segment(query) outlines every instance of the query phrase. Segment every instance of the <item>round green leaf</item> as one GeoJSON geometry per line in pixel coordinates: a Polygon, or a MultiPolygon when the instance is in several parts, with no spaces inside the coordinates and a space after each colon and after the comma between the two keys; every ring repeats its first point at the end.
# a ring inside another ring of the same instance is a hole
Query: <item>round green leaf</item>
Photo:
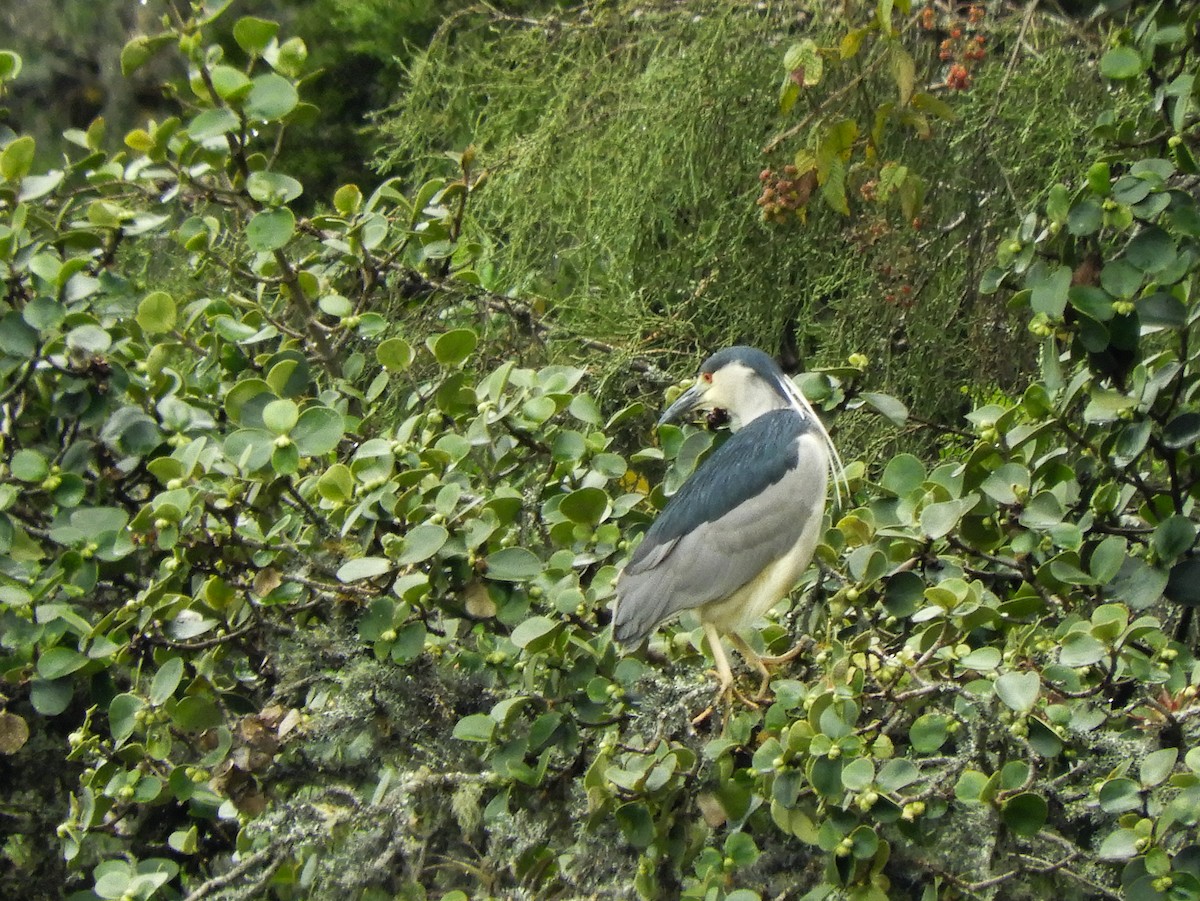
{"type": "Polygon", "coordinates": [[[1102,57],[1100,63],[1100,72],[1106,77],[1112,79],[1127,79],[1135,77],[1143,71],[1145,64],[1137,50],[1129,46],[1120,46],[1109,50],[1102,57]]]}
{"type": "Polygon", "coordinates": [[[486,557],[488,578],[501,581],[524,581],[534,577],[542,571],[543,565],[541,560],[533,553],[527,549],[519,547],[502,548],[486,557]]]}
{"type": "Polygon", "coordinates": [[[1142,761],[1139,771],[1139,777],[1143,786],[1150,787],[1161,784],[1171,773],[1178,758],[1178,748],[1169,747],[1150,752],[1142,761]]]}
{"type": "Polygon", "coordinates": [[[292,82],[275,72],[255,77],[244,107],[245,114],[250,118],[268,121],[276,121],[288,115],[296,106],[299,101],[299,96],[292,82]]]}
{"type": "Polygon", "coordinates": [[[270,401],[263,409],[262,416],[264,425],[270,431],[277,435],[286,435],[297,424],[299,417],[299,409],[296,403],[288,399],[278,399],[270,401]]]}
{"type": "Polygon", "coordinates": [[[235,113],[227,107],[222,107],[203,111],[196,116],[188,126],[187,132],[192,141],[203,142],[212,138],[227,134],[237,129],[240,123],[235,113]]]}
{"type": "Polygon", "coordinates": [[[920,460],[911,454],[899,454],[892,458],[885,467],[880,484],[886,490],[897,495],[903,495],[920,486],[925,481],[925,469],[920,460]]]}
{"type": "Polygon", "coordinates": [[[361,207],[363,199],[361,190],[355,184],[347,184],[338,188],[334,195],[334,208],[343,216],[350,216],[358,212],[361,207]]]}
{"type": "Polygon", "coordinates": [[[873,762],[867,758],[858,758],[846,764],[841,775],[843,786],[849,791],[862,791],[872,784],[875,777],[875,768],[873,762]]]}
{"type": "Polygon", "coordinates": [[[1040,691],[1040,680],[1037,672],[1008,672],[1000,676],[995,683],[996,693],[1005,704],[1013,710],[1020,713],[1026,713],[1033,709],[1040,691]]]}
{"type": "Polygon", "coordinates": [[[435,555],[445,544],[449,537],[449,533],[443,526],[432,523],[422,523],[411,529],[404,537],[403,547],[396,561],[399,565],[409,565],[421,562],[435,555]]]}
{"type": "Polygon", "coordinates": [[[73,680],[67,678],[52,680],[37,678],[32,681],[30,692],[30,701],[34,709],[43,716],[55,716],[63,712],[70,705],[73,694],[73,680]]]}
{"type": "Polygon", "coordinates": [[[38,658],[37,671],[42,678],[49,680],[57,679],[70,674],[85,666],[89,661],[88,657],[75,649],[59,646],[47,650],[38,658]]]}
{"type": "Polygon", "coordinates": [[[413,351],[408,342],[400,338],[390,338],[380,343],[376,350],[377,360],[384,368],[392,372],[401,372],[408,368],[413,359],[413,351]]]}
{"type": "Polygon", "coordinates": [[[313,406],[303,411],[299,416],[291,433],[297,448],[302,455],[310,457],[324,455],[334,450],[342,439],[345,429],[345,422],[341,414],[332,408],[321,406],[313,406]]]}
{"type": "Polygon", "coordinates": [[[1099,799],[1101,810],[1111,814],[1122,813],[1140,808],[1142,801],[1138,783],[1129,778],[1119,777],[1107,780],[1100,788],[1099,799]]]}
{"type": "Polygon", "coordinates": [[[234,39],[243,51],[252,56],[260,56],[277,34],[279,27],[277,22],[266,20],[251,16],[244,16],[235,23],[233,30],[234,39]]]}
{"type": "Polygon", "coordinates": [[[291,475],[299,471],[300,453],[294,443],[288,443],[282,446],[274,446],[272,451],[270,460],[271,466],[275,473],[279,475],[291,475]]]}
{"type": "Polygon", "coordinates": [[[910,740],[914,751],[920,754],[928,754],[937,751],[945,742],[949,735],[948,726],[950,718],[943,714],[935,714],[931,713],[920,716],[915,720],[910,728],[910,740]]]}
{"type": "Polygon", "coordinates": [[[247,192],[257,201],[270,206],[282,205],[298,198],[303,192],[303,186],[298,180],[282,173],[266,171],[258,171],[250,174],[246,183],[247,192]]]}
{"type": "Polygon", "coordinates": [[[7,180],[18,181],[26,176],[29,172],[33,162],[35,151],[35,141],[33,137],[26,135],[17,138],[9,142],[0,153],[0,176],[7,180]]]}
{"type": "Polygon", "coordinates": [[[164,291],[156,291],[147,295],[139,304],[136,315],[138,324],[146,334],[156,334],[170,331],[175,325],[177,317],[176,305],[171,295],[164,291]]]}
{"type": "Polygon", "coordinates": [[[236,102],[246,95],[250,88],[250,79],[241,71],[228,65],[217,65],[210,68],[210,75],[214,89],[219,97],[228,102],[236,102]]]}
{"type": "Polygon", "coordinates": [[[346,561],[337,571],[336,576],[340,582],[347,583],[376,577],[390,572],[393,567],[392,562],[386,558],[380,557],[362,557],[346,561]]]}
{"type": "Polygon", "coordinates": [[[877,392],[863,392],[860,396],[866,405],[882,415],[894,425],[899,426],[904,426],[908,420],[909,412],[907,407],[903,402],[889,394],[877,392]]]}
{"type": "Polygon", "coordinates": [[[252,250],[259,252],[269,252],[280,248],[287,244],[295,230],[295,217],[287,207],[265,210],[255,214],[246,227],[247,243],[252,250]]]}
{"type": "Polygon", "coordinates": [[[423,652],[426,635],[426,629],[424,623],[419,620],[407,625],[401,629],[392,645],[390,656],[394,662],[402,664],[412,662],[423,652]]]}
{"type": "Polygon", "coordinates": [[[1179,514],[1175,514],[1159,524],[1154,533],[1152,540],[1153,547],[1160,560],[1167,563],[1172,562],[1195,544],[1197,532],[1195,524],[1188,518],[1179,514]]]}
{"type": "Polygon", "coordinates": [[[43,456],[37,451],[30,449],[22,449],[13,455],[11,463],[11,473],[18,480],[29,483],[41,483],[49,474],[49,465],[43,456]]]}
{"type": "Polygon", "coordinates": [[[589,525],[596,525],[606,517],[611,509],[607,493],[600,488],[592,487],[584,487],[571,492],[562,499],[559,508],[560,512],[573,522],[589,525]]]}
{"type": "Polygon", "coordinates": [[[1087,666],[1094,664],[1107,656],[1107,649],[1105,645],[1090,634],[1085,632],[1072,632],[1063,639],[1060,655],[1060,663],[1064,666],[1073,668],[1087,666]]]}
{"type": "Polygon", "coordinates": [[[108,351],[112,343],[112,337],[107,331],[98,326],[89,324],[76,327],[67,334],[67,344],[74,349],[95,355],[102,355],[108,351]]]}
{"type": "Polygon", "coordinates": [[[1048,804],[1042,797],[1031,792],[1025,792],[1008,799],[1002,807],[1001,817],[1005,824],[1017,835],[1029,837],[1037,834],[1045,824],[1048,814],[1048,804]]]}
{"type": "Polygon", "coordinates": [[[451,367],[461,365],[470,355],[478,344],[478,337],[473,330],[466,328],[459,328],[429,339],[428,345],[435,358],[440,364],[451,367]]]}
{"type": "Polygon", "coordinates": [[[345,502],[353,496],[354,482],[351,470],[344,464],[338,463],[331,466],[322,474],[317,483],[317,490],[325,500],[337,502],[345,502]]]}
{"type": "Polygon", "coordinates": [[[199,732],[214,728],[222,723],[223,717],[219,708],[211,697],[203,695],[193,695],[181,699],[170,711],[172,722],[180,729],[191,732],[199,732]]]}

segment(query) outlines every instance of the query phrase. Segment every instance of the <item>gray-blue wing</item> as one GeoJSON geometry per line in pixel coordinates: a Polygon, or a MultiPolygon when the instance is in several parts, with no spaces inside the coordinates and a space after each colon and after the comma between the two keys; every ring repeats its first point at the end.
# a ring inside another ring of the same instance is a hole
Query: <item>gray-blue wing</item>
{"type": "Polygon", "coordinates": [[[648,532],[618,580],[613,636],[623,644],[638,644],[662,622],[681,611],[728,597],[796,546],[810,518],[823,508],[827,462],[824,449],[814,430],[795,411],[783,410],[763,415],[730,437],[680,489],[648,532]]]}

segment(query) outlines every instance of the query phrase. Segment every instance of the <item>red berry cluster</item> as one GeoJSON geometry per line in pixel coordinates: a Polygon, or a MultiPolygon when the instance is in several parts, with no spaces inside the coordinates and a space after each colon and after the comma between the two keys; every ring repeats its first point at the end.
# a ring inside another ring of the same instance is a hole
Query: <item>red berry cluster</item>
{"type": "MultiPolygon", "coordinates": [[[[966,33],[960,19],[950,26],[947,37],[940,42],[938,54],[941,60],[949,64],[944,85],[951,90],[960,91],[968,89],[972,83],[971,68],[986,56],[986,36],[973,31],[984,22],[986,14],[985,6],[976,2],[967,9],[966,26],[971,33],[966,33]]],[[[937,25],[937,15],[932,6],[926,6],[921,13],[921,27],[927,31],[933,31],[937,25]]]]}
{"type": "Polygon", "coordinates": [[[759,180],[762,184],[762,192],[756,202],[763,212],[764,220],[781,224],[787,221],[791,215],[801,219],[816,183],[816,172],[810,170],[801,175],[795,166],[788,164],[778,173],[770,167],[763,169],[759,175],[759,180]]]}
{"type": "Polygon", "coordinates": [[[880,273],[887,289],[884,298],[886,303],[904,309],[912,309],[915,304],[914,288],[910,282],[906,272],[907,266],[902,261],[895,266],[885,263],[880,268],[880,273]]]}

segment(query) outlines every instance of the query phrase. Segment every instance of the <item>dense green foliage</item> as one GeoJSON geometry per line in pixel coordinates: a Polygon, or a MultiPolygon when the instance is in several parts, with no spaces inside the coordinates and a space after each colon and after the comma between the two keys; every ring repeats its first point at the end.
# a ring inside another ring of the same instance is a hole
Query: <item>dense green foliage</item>
{"type": "MultiPolygon", "coordinates": [[[[305,98],[308,47],[267,19],[196,9],[125,45],[120,64],[129,72],[164,54],[189,68],[176,115],[127,132],[121,152],[106,152],[103,122],[67,134],[75,149],[58,168],[38,169],[34,138],[12,135],[0,148],[0,438],[0,737],[6,896],[93,899],[555,897],[1060,898],[1200,899],[1200,666],[1196,659],[1198,449],[1200,205],[1195,192],[1195,5],[1154,9],[1115,36],[1098,69],[1124,93],[1100,119],[1104,159],[1069,171],[1044,168],[1031,212],[1008,219],[978,289],[1013,310],[1042,368],[1019,393],[978,406],[933,462],[907,454],[849,464],[851,500],[835,511],[803,588],[752,639],[779,653],[802,635],[806,653],[771,683],[769,704],[731,708],[694,727],[712,692],[701,634],[687,620],[663,629],[644,654],[621,655],[605,628],[616,575],[638,533],[719,437],[706,429],[664,427],[649,441],[647,405],[606,389],[604,360],[580,354],[631,334],[617,326],[575,342],[584,320],[542,322],[543,270],[500,253],[483,202],[514,203],[503,167],[485,179],[479,151],[460,140],[469,111],[446,99],[450,174],[364,190],[348,183],[298,215],[307,186],[289,170],[285,135],[321,115],[305,98]]],[[[878,391],[864,357],[804,376],[802,388],[825,413],[906,421],[905,405],[878,391]]],[[[872,39],[902,41],[886,24],[902,13],[881,2],[872,39]]],[[[20,76],[21,58],[0,52],[0,88],[20,76]]],[[[646,71],[673,72],[671,43],[646,71]]],[[[582,35],[550,17],[538,25],[553,35],[582,35]]]]}
{"type": "MultiPolygon", "coordinates": [[[[496,266],[492,288],[541,297],[559,328],[578,336],[610,336],[681,371],[708,348],[741,342],[782,349],[790,367],[841,364],[854,352],[870,357],[873,380],[927,418],[953,421],[969,408],[958,389],[965,384],[1016,386],[1032,360],[1011,339],[1023,326],[976,289],[994,242],[1032,196],[1090,162],[1088,131],[1102,104],[1111,104],[1081,45],[1065,41],[1062,27],[1042,18],[1023,33],[1039,50],[1009,68],[1021,22],[998,6],[974,26],[964,12],[939,19],[930,31],[897,3],[885,36],[874,4],[862,4],[843,16],[838,5],[694,3],[684,11],[675,3],[600,4],[565,13],[546,24],[478,9],[444,30],[414,64],[410,88],[383,123],[389,172],[441,172],[440,150],[474,143],[492,180],[468,215],[496,266]],[[814,165],[818,156],[840,174],[842,215],[813,192],[805,220],[762,216],[760,171],[814,165]],[[973,89],[946,94],[940,44],[958,26],[987,37],[988,56],[975,65],[973,89]],[[796,49],[815,43],[828,48],[819,83],[810,64],[807,87],[784,114],[777,109],[780,79],[789,84],[796,49]],[[899,105],[893,54],[906,60],[908,104],[899,105]],[[839,49],[848,32],[858,36],[851,56],[839,49]],[[947,353],[962,343],[971,353],[947,353]]],[[[877,424],[843,427],[843,440],[860,449],[886,446],[877,424]]],[[[619,382],[620,362],[605,368],[619,382]]]]}

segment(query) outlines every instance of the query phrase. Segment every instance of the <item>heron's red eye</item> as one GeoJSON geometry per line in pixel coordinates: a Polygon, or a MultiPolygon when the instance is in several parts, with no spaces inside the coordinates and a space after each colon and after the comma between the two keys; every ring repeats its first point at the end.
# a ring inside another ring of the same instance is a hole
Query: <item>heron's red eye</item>
{"type": "Polygon", "coordinates": [[[706,372],[701,374],[701,380],[707,384],[711,384],[712,380],[712,373],[706,372]]]}

